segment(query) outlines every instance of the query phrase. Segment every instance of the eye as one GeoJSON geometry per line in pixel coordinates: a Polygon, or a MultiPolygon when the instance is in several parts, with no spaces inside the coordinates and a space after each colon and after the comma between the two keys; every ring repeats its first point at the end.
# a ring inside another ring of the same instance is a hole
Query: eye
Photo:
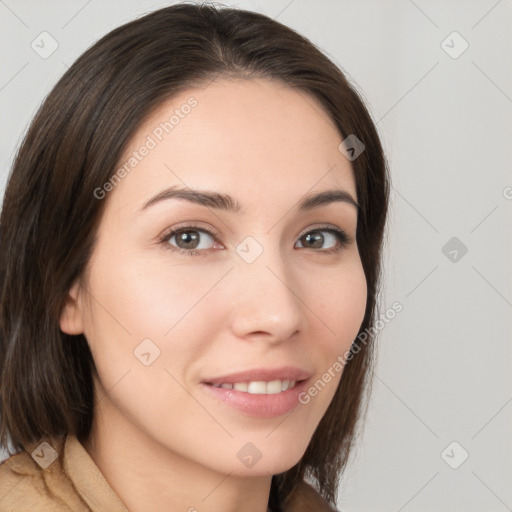
{"type": "Polygon", "coordinates": [[[216,240],[215,234],[206,229],[191,225],[190,225],[168,231],[163,234],[159,241],[168,249],[180,252],[184,254],[191,255],[205,254],[210,247],[216,240]]]}
{"type": "Polygon", "coordinates": [[[303,245],[301,246],[308,249],[316,249],[321,248],[326,242],[329,247],[317,252],[330,254],[341,251],[343,248],[351,242],[351,238],[341,229],[332,227],[324,227],[308,231],[299,238],[299,242],[303,245]]]}

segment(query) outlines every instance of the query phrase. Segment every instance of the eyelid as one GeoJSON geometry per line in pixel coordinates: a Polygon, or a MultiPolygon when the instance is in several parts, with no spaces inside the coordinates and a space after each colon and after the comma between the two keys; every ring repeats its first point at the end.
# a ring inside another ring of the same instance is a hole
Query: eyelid
{"type": "Polygon", "coordinates": [[[346,244],[350,244],[354,241],[354,237],[353,237],[344,229],[336,225],[327,223],[322,224],[310,226],[306,228],[298,235],[298,239],[311,231],[315,231],[332,230],[344,236],[346,240],[346,244]]]}
{"type": "Polygon", "coordinates": [[[198,230],[204,231],[209,234],[218,242],[220,237],[219,233],[213,228],[209,226],[208,227],[200,223],[201,222],[190,221],[167,228],[157,237],[159,242],[160,242],[167,238],[169,234],[184,230],[184,231],[189,230],[197,229],[198,230]]]}

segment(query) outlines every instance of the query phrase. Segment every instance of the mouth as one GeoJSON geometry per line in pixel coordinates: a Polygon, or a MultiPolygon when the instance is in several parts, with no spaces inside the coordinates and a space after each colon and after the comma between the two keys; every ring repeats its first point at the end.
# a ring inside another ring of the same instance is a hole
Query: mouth
{"type": "Polygon", "coordinates": [[[240,391],[255,392],[263,393],[263,389],[269,389],[271,394],[286,390],[294,386],[289,385],[307,379],[311,376],[311,372],[307,370],[294,366],[289,365],[278,368],[257,368],[251,369],[216,377],[212,377],[204,379],[204,383],[216,386],[223,386],[227,385],[238,386],[240,391]],[[249,389],[244,389],[246,384],[249,389]]]}
{"type": "Polygon", "coordinates": [[[274,418],[291,412],[299,406],[300,402],[299,398],[309,384],[310,378],[298,380],[278,379],[271,381],[254,381],[227,383],[217,383],[201,382],[200,387],[208,398],[214,400],[214,405],[229,410],[234,410],[247,416],[255,418],[274,418]]]}
{"type": "Polygon", "coordinates": [[[285,379],[283,380],[278,379],[270,381],[253,381],[229,383],[215,383],[205,382],[206,385],[212,386],[217,388],[230,389],[244,393],[264,395],[265,394],[278,394],[295,388],[296,385],[301,383],[308,379],[297,380],[285,379]]]}

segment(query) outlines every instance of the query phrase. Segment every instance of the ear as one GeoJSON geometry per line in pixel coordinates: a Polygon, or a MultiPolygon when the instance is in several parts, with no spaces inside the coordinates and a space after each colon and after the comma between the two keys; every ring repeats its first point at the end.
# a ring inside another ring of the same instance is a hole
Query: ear
{"type": "Polygon", "coordinates": [[[79,299],[80,284],[78,278],[70,289],[65,304],[61,313],[60,322],[60,328],[64,333],[72,335],[83,334],[83,324],[81,302],[79,299]]]}

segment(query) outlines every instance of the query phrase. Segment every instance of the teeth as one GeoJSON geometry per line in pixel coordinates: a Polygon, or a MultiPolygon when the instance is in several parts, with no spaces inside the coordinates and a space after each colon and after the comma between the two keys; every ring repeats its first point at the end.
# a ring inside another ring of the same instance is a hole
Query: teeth
{"type": "Polygon", "coordinates": [[[226,383],[220,384],[214,384],[215,387],[220,387],[228,389],[233,389],[238,391],[247,392],[251,394],[276,394],[294,387],[296,381],[292,380],[275,380],[270,382],[260,381],[254,381],[246,383],[240,383],[230,384],[226,383]]]}

